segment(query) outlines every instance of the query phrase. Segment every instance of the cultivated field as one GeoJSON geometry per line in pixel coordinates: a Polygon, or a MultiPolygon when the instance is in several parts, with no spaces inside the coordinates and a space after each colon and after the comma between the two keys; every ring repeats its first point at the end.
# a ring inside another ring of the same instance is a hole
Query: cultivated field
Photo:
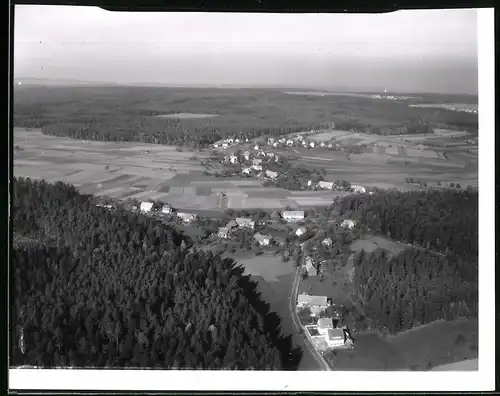
{"type": "Polygon", "coordinates": [[[471,153],[467,151],[476,146],[470,145],[465,146],[465,140],[472,138],[468,135],[460,137],[461,145],[448,147],[444,145],[453,142],[451,138],[438,129],[438,134],[405,135],[391,136],[369,135],[358,133],[342,131],[328,131],[322,130],[316,135],[308,135],[309,139],[319,135],[318,141],[335,135],[339,137],[334,141],[340,148],[357,146],[361,151],[360,153],[349,153],[345,151],[316,148],[309,149],[303,148],[295,148],[292,154],[288,148],[280,151],[284,156],[286,152],[298,157],[291,162],[325,169],[327,173],[325,180],[345,180],[368,187],[395,188],[404,191],[420,189],[419,186],[406,184],[405,179],[409,177],[416,178],[430,185],[448,180],[465,185],[477,186],[478,170],[477,153],[471,153]]]}
{"type": "MultiPolygon", "coordinates": [[[[336,370],[428,370],[434,367],[456,362],[461,362],[465,360],[478,359],[478,320],[456,320],[454,321],[438,321],[391,337],[383,338],[375,334],[367,334],[355,336],[355,349],[350,351],[338,351],[334,364],[336,370]]],[[[453,370],[453,365],[448,369],[453,370]]]]}
{"type": "Polygon", "coordinates": [[[243,178],[217,178],[203,174],[204,167],[193,156],[203,157],[203,153],[183,149],[182,152],[171,146],[138,143],[82,141],[43,135],[37,130],[27,131],[16,127],[14,134],[14,144],[21,149],[14,152],[14,176],[67,182],[73,184],[85,193],[122,199],[129,198],[141,200],[155,199],[167,202],[179,209],[200,210],[251,209],[280,209],[289,206],[293,208],[331,205],[333,197],[345,194],[338,192],[308,192],[298,195],[284,189],[262,187],[263,181],[243,178]],[[221,191],[225,193],[225,197],[220,196],[221,191]]]}

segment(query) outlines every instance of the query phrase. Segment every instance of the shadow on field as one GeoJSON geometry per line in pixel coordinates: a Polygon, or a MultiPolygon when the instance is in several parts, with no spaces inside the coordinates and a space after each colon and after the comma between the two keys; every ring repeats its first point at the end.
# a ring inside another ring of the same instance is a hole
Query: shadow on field
{"type": "Polygon", "coordinates": [[[303,350],[299,347],[293,348],[292,335],[283,336],[281,325],[281,318],[274,312],[270,312],[270,304],[261,299],[261,294],[257,289],[257,282],[253,281],[249,275],[243,275],[245,269],[241,266],[235,266],[232,271],[242,277],[239,284],[245,297],[249,300],[250,304],[260,313],[265,316],[264,326],[266,331],[269,332],[273,342],[281,353],[283,370],[298,370],[299,365],[303,355],[303,350]]]}

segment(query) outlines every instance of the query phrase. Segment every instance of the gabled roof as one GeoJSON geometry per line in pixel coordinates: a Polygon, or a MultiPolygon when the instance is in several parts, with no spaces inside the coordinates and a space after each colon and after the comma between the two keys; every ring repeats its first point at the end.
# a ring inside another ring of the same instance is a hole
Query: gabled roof
{"type": "Polygon", "coordinates": [[[153,203],[151,202],[142,202],[140,206],[140,209],[144,211],[150,211],[152,209],[153,205],[153,203]]]}
{"type": "Polygon", "coordinates": [[[229,229],[233,228],[238,226],[237,222],[233,219],[229,221],[228,222],[225,227],[229,229]]]}
{"type": "Polygon", "coordinates": [[[310,305],[323,306],[327,306],[327,297],[325,296],[318,296],[310,295],[302,293],[298,295],[298,302],[302,302],[310,305]]]}
{"type": "Polygon", "coordinates": [[[339,328],[334,328],[336,329],[328,329],[327,331],[329,340],[344,340],[345,338],[344,330],[339,328]]]}
{"type": "Polygon", "coordinates": [[[237,226],[247,226],[254,227],[255,223],[251,218],[243,218],[239,217],[235,219],[237,226]]]}
{"type": "Polygon", "coordinates": [[[323,181],[319,181],[318,184],[318,186],[323,187],[333,187],[334,183],[333,182],[323,181]]]}
{"type": "Polygon", "coordinates": [[[230,230],[226,227],[219,227],[218,232],[219,235],[226,235],[229,231],[230,230]]]}
{"type": "Polygon", "coordinates": [[[318,327],[324,329],[333,329],[333,322],[332,318],[320,318],[318,321],[318,327]]]}
{"type": "Polygon", "coordinates": [[[177,216],[182,218],[184,219],[188,219],[195,218],[196,216],[196,214],[180,212],[179,213],[178,211],[177,216]]]}
{"type": "Polygon", "coordinates": [[[259,233],[257,233],[254,235],[254,239],[255,239],[260,242],[267,240],[270,240],[270,237],[266,235],[263,235],[259,233]]]}
{"type": "Polygon", "coordinates": [[[282,213],[283,217],[299,217],[303,218],[304,216],[304,211],[283,211],[282,213]]]}

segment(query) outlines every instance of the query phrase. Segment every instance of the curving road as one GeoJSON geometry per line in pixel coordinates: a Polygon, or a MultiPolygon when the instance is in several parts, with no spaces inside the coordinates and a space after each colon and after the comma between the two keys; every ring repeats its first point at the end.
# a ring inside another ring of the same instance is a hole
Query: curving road
{"type": "Polygon", "coordinates": [[[296,271],[293,282],[289,306],[291,318],[298,333],[300,334],[300,330],[302,330],[304,334],[300,336],[303,341],[303,345],[308,349],[310,353],[317,363],[321,370],[326,371],[333,371],[324,359],[305,334],[308,331],[301,324],[298,317],[296,307],[299,283],[300,283],[300,278],[299,276],[301,267],[299,266],[296,271]]]}

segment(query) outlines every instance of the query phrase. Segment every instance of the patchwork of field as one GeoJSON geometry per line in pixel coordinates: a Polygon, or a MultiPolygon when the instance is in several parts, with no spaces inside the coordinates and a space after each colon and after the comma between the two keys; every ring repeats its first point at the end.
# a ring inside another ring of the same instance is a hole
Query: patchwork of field
{"type": "Polygon", "coordinates": [[[252,180],[244,178],[214,178],[203,173],[204,169],[193,156],[201,154],[187,150],[181,150],[168,146],[117,142],[77,141],[65,138],[46,136],[37,131],[28,131],[16,128],[14,132],[14,141],[21,149],[14,152],[14,175],[18,177],[26,177],[51,181],[63,181],[75,185],[82,193],[113,197],[117,199],[160,200],[180,209],[203,210],[248,209],[279,209],[289,206],[293,208],[304,206],[329,206],[334,197],[342,193],[333,192],[311,191],[299,195],[281,188],[262,187],[263,180],[252,180]]]}
{"type": "MultiPolygon", "coordinates": [[[[478,359],[478,320],[464,320],[438,321],[400,334],[392,337],[383,338],[375,334],[364,334],[355,337],[355,350],[339,351],[335,357],[334,365],[336,370],[372,370],[376,371],[383,370],[427,370],[447,364],[469,360],[478,359]]],[[[451,366],[443,370],[464,370],[461,368],[451,366]]]]}

